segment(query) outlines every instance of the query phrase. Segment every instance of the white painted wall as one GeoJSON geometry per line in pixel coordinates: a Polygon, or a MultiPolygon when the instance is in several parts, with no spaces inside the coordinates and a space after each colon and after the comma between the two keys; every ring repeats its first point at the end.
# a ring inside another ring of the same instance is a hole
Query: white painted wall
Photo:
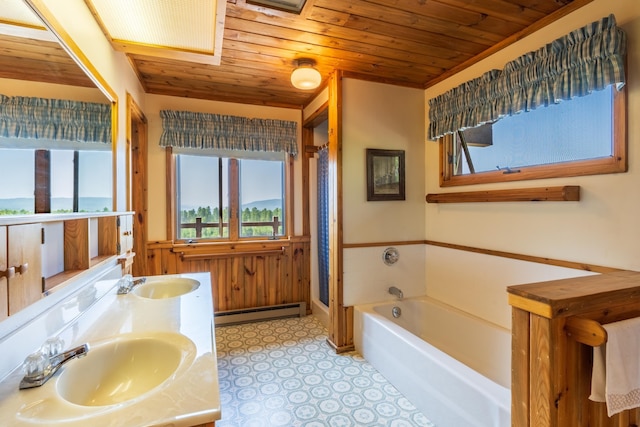
{"type": "MultiPolygon", "coordinates": [[[[246,117],[294,121],[298,123],[298,140],[301,136],[301,122],[302,114],[300,110],[212,101],[157,95],[147,94],[145,101],[145,114],[148,120],[148,169],[149,177],[148,194],[149,202],[148,219],[149,241],[171,239],[171,236],[166,236],[166,166],[165,151],[159,144],[162,131],[162,124],[160,116],[160,111],[165,109],[240,116],[246,117]]],[[[292,234],[298,235],[302,234],[302,201],[301,176],[301,153],[294,162],[294,191],[295,203],[294,210],[295,222],[292,234]]]]}
{"type": "MultiPolygon", "coordinates": [[[[424,98],[422,90],[400,87],[345,78],[343,82],[342,150],[343,156],[343,228],[345,244],[420,241],[424,239],[425,192],[424,181],[424,150],[425,130],[423,118],[424,98]],[[366,197],[366,148],[405,150],[406,188],[406,201],[383,201],[367,202],[366,197]]],[[[346,306],[394,298],[386,292],[391,284],[401,288],[406,296],[424,295],[424,245],[398,245],[401,260],[394,266],[386,266],[382,259],[383,247],[348,248],[343,251],[344,261],[344,302],[346,306]]]]}
{"type": "Polygon", "coordinates": [[[343,157],[343,210],[344,244],[389,241],[406,241],[424,239],[425,192],[424,187],[424,149],[425,131],[423,119],[424,99],[422,90],[344,78],[343,83],[342,149],[343,157]],[[366,197],[366,148],[405,150],[406,188],[406,201],[383,201],[367,202],[366,197]]]}
{"type": "MultiPolygon", "coordinates": [[[[588,5],[556,22],[548,27],[489,57],[481,62],[426,90],[425,97],[428,106],[428,100],[493,68],[500,68],[507,62],[571,31],[613,13],[628,37],[628,119],[629,169],[628,173],[582,177],[550,179],[516,183],[479,185],[445,189],[439,187],[439,151],[437,142],[427,141],[424,165],[426,170],[425,185],[427,193],[567,185],[579,185],[581,189],[581,202],[543,202],[440,204],[426,204],[425,233],[426,239],[481,248],[636,270],[640,270],[640,222],[637,214],[640,210],[638,183],[640,179],[640,122],[634,119],[640,115],[640,27],[640,9],[636,0],[595,0],[588,5]]],[[[509,312],[505,287],[510,284],[540,281],[546,274],[542,266],[524,269],[520,261],[499,261],[459,251],[428,248],[427,253],[427,294],[498,324],[507,325],[509,312]]]]}
{"type": "Polygon", "coordinates": [[[0,78],[0,94],[11,96],[15,96],[38,97],[56,99],[64,99],[76,101],[102,103],[108,103],[110,102],[101,91],[96,88],[90,88],[49,83],[38,82],[19,80],[0,78]]]}
{"type": "Polygon", "coordinates": [[[530,262],[430,245],[426,245],[426,283],[429,296],[505,328],[511,329],[511,310],[507,302],[506,286],[592,275],[597,273],[530,262]]]}

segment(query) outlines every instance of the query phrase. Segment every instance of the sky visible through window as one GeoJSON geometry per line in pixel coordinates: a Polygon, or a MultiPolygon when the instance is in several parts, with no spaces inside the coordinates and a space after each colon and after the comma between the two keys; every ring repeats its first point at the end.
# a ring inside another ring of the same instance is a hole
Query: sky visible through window
{"type": "MultiPolygon", "coordinates": [[[[611,156],[612,150],[612,89],[610,85],[606,90],[596,91],[587,96],[577,98],[501,119],[493,124],[493,145],[486,147],[468,146],[476,172],[533,165],[540,165],[611,156]]],[[[465,161],[463,173],[470,173],[465,161]]]]}
{"type": "MultiPolygon", "coordinates": [[[[4,185],[0,191],[0,199],[11,198],[33,197],[34,187],[34,150],[28,149],[0,149],[0,167],[1,175],[9,185],[4,185]]],[[[104,151],[83,151],[81,156],[85,163],[81,169],[80,184],[80,193],[97,197],[112,197],[112,185],[110,180],[94,179],[89,175],[102,176],[111,176],[111,153],[104,151]]],[[[73,151],[67,150],[52,151],[52,175],[59,178],[52,180],[52,194],[56,197],[73,197],[73,151]]]]}
{"type": "MultiPolygon", "coordinates": [[[[24,210],[33,212],[34,206],[28,199],[34,200],[35,178],[35,149],[0,149],[0,181],[8,184],[0,186],[0,211],[6,209],[5,213],[17,213],[24,210]]],[[[112,205],[112,151],[100,150],[79,150],[80,161],[79,174],[79,210],[93,211],[106,209],[111,211],[112,205]]],[[[71,211],[73,207],[73,160],[74,154],[73,150],[50,150],[51,158],[51,185],[52,211],[71,211]]]]}
{"type": "MultiPolygon", "coordinates": [[[[216,183],[217,179],[217,159],[204,156],[181,156],[181,172],[182,181],[189,184],[180,187],[180,203],[183,208],[193,208],[211,206],[217,206],[218,194],[216,183]]],[[[282,195],[281,172],[282,162],[278,161],[250,160],[244,160],[245,164],[242,170],[243,179],[241,192],[243,205],[264,200],[281,199],[282,195]],[[274,179],[278,184],[274,186],[274,179]]],[[[228,194],[227,185],[223,185],[223,204],[227,206],[228,194]]],[[[223,166],[223,177],[227,177],[228,173],[225,166],[223,166]]]]}

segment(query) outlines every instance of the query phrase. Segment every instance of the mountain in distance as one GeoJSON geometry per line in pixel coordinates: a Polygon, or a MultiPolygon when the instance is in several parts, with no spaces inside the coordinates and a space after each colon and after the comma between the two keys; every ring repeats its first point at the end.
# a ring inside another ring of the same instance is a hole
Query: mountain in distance
{"type": "MultiPolygon", "coordinates": [[[[79,207],[81,211],[93,212],[102,211],[106,208],[110,211],[112,210],[112,199],[108,197],[80,197],[79,202],[79,207]]],[[[7,199],[0,199],[0,210],[6,209],[13,211],[19,211],[24,210],[29,211],[33,211],[34,207],[34,198],[9,198],[7,199]]],[[[52,198],[51,203],[51,208],[52,212],[60,210],[72,210],[73,202],[72,198],[52,198]]]]}
{"type": "MultiPolygon", "coordinates": [[[[251,210],[255,207],[259,211],[265,209],[274,211],[277,208],[281,208],[282,203],[282,199],[268,199],[264,200],[260,200],[247,203],[242,205],[241,210],[247,209],[251,210]]],[[[193,205],[183,205],[183,210],[197,210],[201,205],[197,206],[193,205]]]]}
{"type": "Polygon", "coordinates": [[[266,200],[262,200],[256,201],[242,205],[242,210],[247,209],[252,210],[254,206],[259,211],[265,209],[274,211],[277,208],[282,208],[282,199],[268,199],[266,200]]]}
{"type": "MultiPolygon", "coordinates": [[[[112,210],[112,199],[104,197],[81,197],[79,201],[80,210],[90,212],[103,211],[105,207],[112,210]]],[[[34,207],[34,198],[9,198],[7,199],[0,199],[0,210],[6,209],[12,211],[19,211],[24,210],[29,211],[33,211],[34,207]]],[[[252,202],[242,205],[242,210],[247,209],[252,210],[254,206],[259,211],[264,209],[271,210],[281,207],[282,202],[281,199],[266,199],[252,202]]],[[[51,210],[54,212],[60,210],[72,210],[72,198],[52,198],[51,210]]],[[[185,209],[196,209],[200,206],[189,206],[185,209]]]]}

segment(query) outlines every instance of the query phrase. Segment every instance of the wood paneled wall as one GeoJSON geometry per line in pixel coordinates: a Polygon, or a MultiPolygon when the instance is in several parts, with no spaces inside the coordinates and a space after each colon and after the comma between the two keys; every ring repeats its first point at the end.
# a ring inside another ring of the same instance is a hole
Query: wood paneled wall
{"type": "Polygon", "coordinates": [[[215,312],[305,301],[307,305],[307,313],[310,314],[310,239],[306,237],[294,237],[289,239],[245,243],[241,242],[208,244],[204,243],[185,245],[168,242],[158,242],[147,244],[147,271],[149,275],[174,274],[196,272],[210,272],[215,312]]]}

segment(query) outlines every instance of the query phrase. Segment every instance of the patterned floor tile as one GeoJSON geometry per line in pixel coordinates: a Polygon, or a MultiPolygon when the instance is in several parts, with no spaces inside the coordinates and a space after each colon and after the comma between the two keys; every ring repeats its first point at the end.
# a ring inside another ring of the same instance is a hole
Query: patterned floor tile
{"type": "Polygon", "coordinates": [[[222,410],[222,420],[215,423],[217,427],[270,427],[274,426],[335,427],[436,427],[355,351],[338,355],[326,342],[327,331],[314,316],[301,318],[284,319],[215,328],[222,410]]]}

